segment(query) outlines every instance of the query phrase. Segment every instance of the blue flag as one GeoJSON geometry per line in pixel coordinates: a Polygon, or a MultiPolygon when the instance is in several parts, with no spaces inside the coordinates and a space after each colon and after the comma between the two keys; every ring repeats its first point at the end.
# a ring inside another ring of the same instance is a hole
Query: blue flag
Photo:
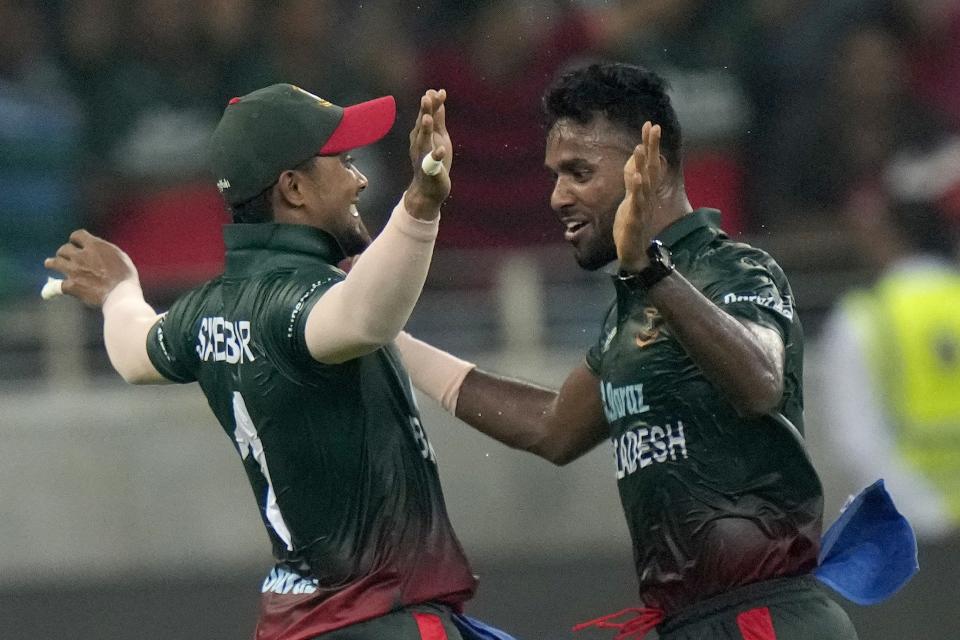
{"type": "Polygon", "coordinates": [[[515,640],[512,636],[500,630],[494,628],[476,619],[460,614],[454,614],[453,620],[464,640],[515,640]]]}
{"type": "Polygon", "coordinates": [[[887,599],[908,582],[919,569],[916,537],[910,524],[897,510],[881,479],[866,488],[852,500],[823,537],[818,567],[814,573],[818,580],[852,602],[863,605],[877,604],[887,599]]]}

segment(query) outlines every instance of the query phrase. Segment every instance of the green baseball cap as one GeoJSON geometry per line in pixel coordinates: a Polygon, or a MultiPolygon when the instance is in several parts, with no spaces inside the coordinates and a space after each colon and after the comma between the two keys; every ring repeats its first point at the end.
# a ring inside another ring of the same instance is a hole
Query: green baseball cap
{"type": "Polygon", "coordinates": [[[390,130],[395,120],[396,106],[394,97],[388,96],[346,107],[341,107],[290,84],[276,84],[230,100],[211,138],[210,151],[210,166],[219,190],[227,202],[232,205],[247,201],[271,186],[283,171],[288,170],[316,155],[334,155],[378,141],[390,130]]]}

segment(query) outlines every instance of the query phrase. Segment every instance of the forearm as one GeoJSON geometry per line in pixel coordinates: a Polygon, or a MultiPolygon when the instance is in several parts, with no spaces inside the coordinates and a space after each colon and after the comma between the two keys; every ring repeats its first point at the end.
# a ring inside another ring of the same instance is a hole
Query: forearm
{"type": "Polygon", "coordinates": [[[306,322],[306,342],[311,355],[322,363],[339,363],[373,351],[393,340],[406,323],[420,295],[430,264],[438,228],[438,218],[428,221],[413,218],[402,204],[398,204],[383,231],[365,251],[343,282],[334,285],[312,308],[306,322]]]}
{"type": "Polygon", "coordinates": [[[473,428],[511,447],[531,452],[557,464],[564,464],[578,457],[595,446],[607,434],[607,425],[602,414],[596,377],[583,364],[573,370],[558,392],[541,386],[484,372],[469,363],[414,338],[402,332],[395,341],[415,386],[473,428]]]}
{"type": "Polygon", "coordinates": [[[720,389],[742,416],[757,416],[769,412],[779,405],[783,392],[783,344],[773,331],[759,327],[748,327],[709,300],[678,272],[673,272],[649,290],[649,300],[659,311],[674,336],[708,379],[720,389]]]}
{"type": "Polygon", "coordinates": [[[518,380],[502,377],[474,368],[466,376],[460,388],[455,416],[474,428],[510,447],[530,452],[555,462],[559,462],[562,446],[550,427],[550,413],[557,396],[556,391],[518,380]]]}
{"type": "Polygon", "coordinates": [[[145,302],[139,283],[135,280],[125,280],[112,289],[104,301],[102,309],[104,317],[104,342],[112,367],[128,382],[134,384],[146,384],[167,382],[151,363],[147,351],[147,336],[159,317],[152,307],[145,302]]]}

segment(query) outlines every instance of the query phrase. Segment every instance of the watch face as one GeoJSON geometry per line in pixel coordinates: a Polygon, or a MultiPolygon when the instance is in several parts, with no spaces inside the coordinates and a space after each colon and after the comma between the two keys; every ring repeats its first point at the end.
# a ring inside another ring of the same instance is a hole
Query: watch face
{"type": "Polygon", "coordinates": [[[670,251],[658,240],[654,240],[648,248],[648,256],[651,262],[661,264],[668,267],[672,266],[672,256],[670,251]]]}

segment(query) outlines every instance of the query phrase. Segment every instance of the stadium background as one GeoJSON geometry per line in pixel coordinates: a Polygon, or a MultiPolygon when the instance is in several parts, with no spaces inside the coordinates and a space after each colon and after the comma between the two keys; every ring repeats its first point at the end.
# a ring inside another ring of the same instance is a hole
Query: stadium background
{"type": "MultiPolygon", "coordinates": [[[[960,3],[955,0],[767,0],[505,1],[165,0],[0,1],[0,602],[0,638],[219,639],[250,637],[260,582],[269,565],[268,546],[240,466],[196,388],[127,388],[110,371],[100,341],[98,315],[67,299],[40,304],[41,261],[80,225],[118,241],[139,264],[148,299],[162,308],[177,292],[218,270],[224,212],[203,165],[203,141],[229,98],[275,81],[291,81],[342,105],[389,92],[399,98],[398,124],[389,140],[355,155],[372,183],[360,203],[369,227],[377,230],[407,179],[405,140],[419,91],[430,85],[449,89],[449,122],[458,153],[435,264],[410,331],[495,369],[557,383],[589,346],[612,291],[602,275],[578,272],[547,206],[549,187],[535,100],[554,73],[566,65],[598,57],[645,63],[670,79],[687,140],[687,180],[693,204],[722,208],[726,229],[774,254],[793,282],[807,333],[807,417],[809,446],[826,485],[828,523],[854,487],[822,436],[828,420],[819,404],[818,330],[838,295],[874,275],[856,250],[846,223],[851,209],[872,198],[907,194],[935,201],[943,212],[943,233],[955,233],[960,214],[960,172],[955,161],[960,129],[960,3]],[[903,166],[919,168],[928,181],[896,180],[903,166]]],[[[451,517],[482,581],[471,611],[526,638],[568,638],[571,624],[634,604],[635,578],[607,451],[602,448],[563,470],[508,450],[455,423],[425,400],[425,422],[438,455],[451,517]]],[[[921,548],[922,573],[895,601],[874,609],[847,606],[865,639],[960,638],[956,609],[960,543],[956,536],[921,548]]]]}

